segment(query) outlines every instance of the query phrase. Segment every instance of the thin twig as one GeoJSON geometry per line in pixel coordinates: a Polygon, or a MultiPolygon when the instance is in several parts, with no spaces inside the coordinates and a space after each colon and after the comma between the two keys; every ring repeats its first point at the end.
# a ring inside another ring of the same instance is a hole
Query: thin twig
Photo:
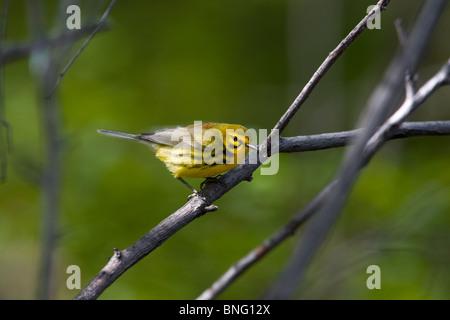
{"type": "Polygon", "coordinates": [[[63,77],[71,66],[80,55],[90,42],[92,39],[97,33],[97,32],[101,30],[106,23],[106,20],[108,17],[117,0],[112,0],[94,30],[88,38],[83,44],[59,75],[57,79],[55,84],[50,92],[45,98],[50,99],[53,95],[56,89],[61,81],[63,77]]]}
{"type": "Polygon", "coordinates": [[[284,130],[290,121],[305,101],[323,76],[331,67],[347,48],[367,27],[367,22],[375,15],[386,9],[387,6],[391,0],[380,0],[373,8],[354,28],[339,44],[334,50],[330,52],[327,58],[323,62],[296,98],[289,108],[273,128],[279,130],[280,134],[284,130]]]}
{"type": "Polygon", "coordinates": [[[365,152],[372,156],[383,143],[388,135],[396,128],[437,89],[445,84],[449,84],[450,78],[450,58],[446,64],[442,67],[438,73],[423,85],[417,93],[414,93],[413,85],[408,74],[406,78],[406,94],[405,101],[402,105],[376,132],[367,143],[365,152]]]}
{"type": "MultiPolygon", "coordinates": [[[[279,134],[281,134],[299,109],[307,99],[311,93],[323,76],[348,47],[367,27],[368,22],[376,15],[387,8],[390,0],[380,0],[372,9],[352,30],[327,57],[315,72],[311,78],[293,102],[274,127],[274,130],[278,130],[279,134]]],[[[261,144],[260,149],[265,150],[270,150],[271,141],[273,137],[273,131],[266,140],[266,141],[261,144]]]]}
{"type": "MultiPolygon", "coordinates": [[[[43,39],[36,39],[28,43],[16,42],[9,42],[9,45],[1,48],[0,55],[0,62],[6,64],[28,56],[34,51],[43,48],[48,48],[52,49],[56,47],[62,46],[73,43],[77,40],[83,38],[88,34],[92,33],[92,32],[97,26],[97,24],[93,25],[89,25],[85,26],[78,30],[65,31],[60,34],[56,36],[41,38],[43,39]]],[[[105,25],[101,30],[107,29],[105,25]]]]}
{"type": "Polygon", "coordinates": [[[398,41],[401,47],[405,47],[405,46],[407,42],[407,34],[403,27],[403,25],[401,19],[396,19],[394,23],[395,28],[397,35],[398,41]]]}

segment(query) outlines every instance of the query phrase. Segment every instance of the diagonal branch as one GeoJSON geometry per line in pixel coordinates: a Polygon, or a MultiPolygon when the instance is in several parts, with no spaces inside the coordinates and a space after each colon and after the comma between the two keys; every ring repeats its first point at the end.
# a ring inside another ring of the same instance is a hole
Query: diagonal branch
{"type": "Polygon", "coordinates": [[[312,91],[319,82],[323,76],[331,67],[347,48],[367,27],[367,23],[376,15],[387,8],[390,0],[381,0],[372,9],[354,28],[339,44],[334,50],[330,52],[328,56],[320,66],[285,113],[277,123],[274,128],[279,130],[280,134],[284,130],[301,106],[306,100],[312,91]]]}

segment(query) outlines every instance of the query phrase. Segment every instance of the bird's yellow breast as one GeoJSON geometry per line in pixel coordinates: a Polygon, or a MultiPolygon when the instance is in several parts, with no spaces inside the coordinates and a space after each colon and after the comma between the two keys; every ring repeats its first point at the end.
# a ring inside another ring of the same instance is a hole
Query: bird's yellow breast
{"type": "Polygon", "coordinates": [[[233,163],[218,163],[206,164],[203,160],[198,163],[194,163],[194,158],[190,156],[177,156],[173,154],[173,148],[161,146],[156,151],[156,157],[162,161],[173,174],[174,178],[206,178],[218,175],[230,170],[239,164],[235,161],[230,161],[233,163]]]}

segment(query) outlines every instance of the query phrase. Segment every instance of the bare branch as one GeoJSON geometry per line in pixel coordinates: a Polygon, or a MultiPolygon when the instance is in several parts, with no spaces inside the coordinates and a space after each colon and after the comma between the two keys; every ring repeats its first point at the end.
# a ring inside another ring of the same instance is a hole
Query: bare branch
{"type": "Polygon", "coordinates": [[[419,106],[436,90],[443,85],[450,83],[450,58],[437,74],[424,84],[416,94],[414,94],[413,86],[409,75],[407,75],[405,84],[406,90],[406,94],[405,101],[395,113],[384,123],[382,127],[377,130],[367,143],[365,152],[368,154],[367,157],[371,157],[393,131],[396,128],[419,106]]]}
{"type": "Polygon", "coordinates": [[[65,74],[71,66],[90,42],[92,39],[97,33],[99,31],[103,28],[106,23],[106,20],[115,4],[117,0],[112,0],[93,32],[83,44],[81,47],[59,75],[54,86],[46,98],[49,99],[52,97],[55,91],[62,79],[65,74]]]}
{"type": "MultiPolygon", "coordinates": [[[[56,47],[63,46],[67,44],[71,44],[80,39],[93,32],[97,25],[89,25],[77,30],[72,30],[69,32],[64,32],[56,36],[51,37],[47,37],[40,39],[36,39],[28,43],[9,43],[9,45],[0,47],[0,62],[6,64],[14,61],[19,59],[27,57],[32,52],[39,49],[44,48],[48,48],[52,49],[56,47]]],[[[106,27],[104,25],[102,29],[103,31],[106,27]]]]}
{"type": "Polygon", "coordinates": [[[407,34],[403,27],[402,22],[400,19],[396,19],[394,23],[395,29],[397,33],[397,37],[400,45],[400,47],[404,47],[407,41],[407,34]]]}
{"type": "MultiPolygon", "coordinates": [[[[284,153],[298,152],[313,151],[346,146],[354,143],[354,138],[361,133],[362,129],[348,131],[304,136],[290,137],[281,137],[279,152],[284,153]]],[[[426,122],[404,122],[387,137],[387,139],[395,139],[419,136],[450,135],[450,121],[430,121],[426,122]]]]}
{"type": "Polygon", "coordinates": [[[323,76],[348,47],[367,27],[367,22],[375,15],[386,9],[387,6],[391,0],[380,0],[373,8],[354,28],[339,44],[334,50],[330,52],[328,56],[320,66],[285,113],[277,123],[274,128],[279,130],[281,134],[295,114],[308,97],[323,76]]]}

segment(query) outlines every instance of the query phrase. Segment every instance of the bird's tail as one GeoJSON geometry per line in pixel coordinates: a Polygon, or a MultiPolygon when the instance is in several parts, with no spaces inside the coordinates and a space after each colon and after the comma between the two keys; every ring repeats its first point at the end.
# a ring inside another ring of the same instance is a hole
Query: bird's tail
{"type": "Polygon", "coordinates": [[[99,133],[111,136],[129,139],[136,140],[140,140],[140,135],[138,134],[134,134],[119,132],[115,131],[105,130],[100,129],[96,131],[100,132],[99,133]]]}

